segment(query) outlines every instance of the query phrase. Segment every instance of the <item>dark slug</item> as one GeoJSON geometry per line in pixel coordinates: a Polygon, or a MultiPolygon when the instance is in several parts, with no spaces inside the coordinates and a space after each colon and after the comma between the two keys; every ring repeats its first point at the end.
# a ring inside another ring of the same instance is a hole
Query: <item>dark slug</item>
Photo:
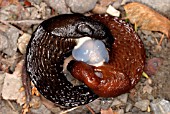
{"type": "Polygon", "coordinates": [[[72,107],[89,103],[95,99],[99,96],[106,97],[114,97],[123,93],[127,92],[134,87],[139,80],[141,75],[143,71],[145,59],[145,53],[143,44],[141,40],[137,35],[130,25],[119,19],[114,17],[102,15],[93,15],[89,17],[84,16],[80,14],[65,14],[48,19],[41,23],[33,34],[27,48],[26,59],[26,69],[33,82],[42,95],[53,102],[60,105],[67,107],[72,107]],[[68,64],[67,69],[69,70],[73,77],[85,83],[86,85],[74,86],[67,80],[63,71],[63,67],[64,59],[71,55],[72,50],[76,44],[76,40],[83,36],[88,36],[94,39],[98,39],[103,41],[107,48],[109,52],[110,61],[99,67],[91,66],[83,62],[73,60],[68,64]],[[98,77],[95,72],[100,72],[102,75],[102,77],[98,77]]]}
{"type": "Polygon", "coordinates": [[[76,39],[81,37],[88,36],[92,38],[102,40],[105,44],[108,49],[111,49],[114,39],[109,29],[104,25],[101,22],[95,21],[92,18],[84,16],[80,14],[66,14],[54,17],[53,17],[41,23],[32,35],[31,39],[27,47],[26,58],[26,69],[32,81],[42,95],[53,102],[62,106],[68,107],[72,107],[89,103],[98,97],[98,96],[91,91],[87,86],[83,85],[78,86],[74,86],[67,80],[63,71],[63,67],[64,59],[71,55],[72,50],[76,44],[76,39]]]}

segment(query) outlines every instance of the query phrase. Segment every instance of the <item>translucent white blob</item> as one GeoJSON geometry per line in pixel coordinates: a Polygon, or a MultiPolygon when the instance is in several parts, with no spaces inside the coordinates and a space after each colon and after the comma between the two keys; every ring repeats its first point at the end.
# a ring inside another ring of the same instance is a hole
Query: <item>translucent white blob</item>
{"type": "MultiPolygon", "coordinates": [[[[81,45],[77,44],[79,45],[77,49],[77,47],[73,49],[72,54],[74,58],[75,59],[79,61],[82,61],[87,63],[88,64],[96,66],[99,66],[103,64],[103,62],[108,62],[109,60],[109,55],[107,50],[103,42],[99,40],[95,40],[90,39],[86,40],[82,43],[81,41],[81,45]]],[[[80,41],[79,42],[80,44],[80,41]]]]}

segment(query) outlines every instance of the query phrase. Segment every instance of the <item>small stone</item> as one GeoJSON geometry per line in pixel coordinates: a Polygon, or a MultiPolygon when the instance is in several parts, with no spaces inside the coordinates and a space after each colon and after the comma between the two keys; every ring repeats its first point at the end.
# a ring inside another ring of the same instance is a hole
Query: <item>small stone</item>
{"type": "Polygon", "coordinates": [[[169,114],[170,112],[170,102],[164,99],[160,100],[161,101],[156,100],[151,103],[151,107],[153,111],[154,114],[169,114]]]}
{"type": "Polygon", "coordinates": [[[149,100],[142,100],[137,102],[136,102],[134,106],[135,106],[141,110],[142,111],[146,111],[150,103],[149,100]]]}
{"type": "Polygon", "coordinates": [[[109,109],[113,101],[111,100],[102,100],[101,103],[101,109],[105,110],[109,109]]]}
{"type": "Polygon", "coordinates": [[[133,105],[130,103],[128,103],[125,109],[125,112],[129,112],[133,105]]]}
{"type": "Polygon", "coordinates": [[[106,11],[107,13],[113,16],[119,17],[120,15],[120,11],[117,10],[112,6],[110,4],[106,11]]]}
{"type": "Polygon", "coordinates": [[[123,95],[118,96],[118,99],[124,103],[128,102],[127,101],[128,95],[127,93],[125,94],[121,94],[123,95]]]}
{"type": "Polygon", "coordinates": [[[9,74],[7,72],[5,77],[3,86],[2,91],[2,95],[3,99],[10,100],[16,100],[18,97],[20,93],[19,92],[20,87],[21,89],[22,84],[21,77],[15,76],[13,74],[9,74]]]}
{"type": "Polygon", "coordinates": [[[22,54],[25,54],[26,52],[26,48],[28,44],[31,37],[31,35],[26,33],[24,33],[20,38],[19,36],[18,43],[17,44],[18,48],[22,54]]]}
{"type": "Polygon", "coordinates": [[[143,93],[146,93],[151,94],[151,93],[153,89],[151,86],[147,85],[143,87],[143,93]]]}
{"type": "Polygon", "coordinates": [[[40,108],[36,109],[32,108],[30,110],[32,114],[51,114],[51,111],[47,109],[44,105],[41,105],[40,108]]]}
{"type": "MultiPolygon", "coordinates": [[[[95,113],[99,113],[101,109],[101,100],[99,99],[97,99],[92,102],[88,104],[95,112],[95,113]]],[[[86,105],[85,108],[87,108],[86,105]]]]}
{"type": "Polygon", "coordinates": [[[29,0],[29,2],[32,2],[38,5],[43,1],[41,0],[29,0]]]}
{"type": "Polygon", "coordinates": [[[66,14],[70,13],[70,11],[65,2],[65,0],[45,0],[46,3],[50,6],[59,14],[66,14]]]}
{"type": "Polygon", "coordinates": [[[40,97],[34,96],[32,96],[32,98],[29,104],[30,104],[31,107],[35,109],[39,108],[41,106],[41,102],[40,97]]]}
{"type": "Polygon", "coordinates": [[[120,102],[122,101],[120,101],[116,99],[112,102],[111,107],[113,107],[119,105],[123,104],[120,102]]]}
{"type": "Polygon", "coordinates": [[[2,51],[8,47],[8,38],[6,34],[5,33],[5,32],[0,31],[0,51],[2,51]]]}
{"type": "Polygon", "coordinates": [[[118,9],[121,5],[122,0],[117,0],[111,5],[116,9],[118,9]]]}
{"type": "Polygon", "coordinates": [[[115,1],[117,0],[99,0],[99,3],[103,6],[107,6],[111,4],[115,1]]]}
{"type": "Polygon", "coordinates": [[[70,7],[72,12],[77,13],[83,13],[87,12],[91,10],[95,7],[96,3],[98,0],[65,0],[67,5],[70,7]]]}
{"type": "Polygon", "coordinates": [[[124,114],[124,110],[122,109],[120,109],[116,111],[116,114],[124,114]]]}
{"type": "Polygon", "coordinates": [[[8,38],[8,48],[4,49],[3,52],[10,56],[14,55],[16,53],[17,49],[17,40],[19,36],[19,30],[15,28],[12,27],[10,28],[6,31],[6,34],[8,38]]]}
{"type": "Polygon", "coordinates": [[[92,11],[93,13],[98,14],[102,14],[106,13],[107,7],[102,6],[98,4],[96,4],[96,5],[92,11]]]}
{"type": "Polygon", "coordinates": [[[2,86],[4,82],[5,73],[4,75],[4,73],[0,73],[0,95],[1,97],[2,90],[2,86]]]}

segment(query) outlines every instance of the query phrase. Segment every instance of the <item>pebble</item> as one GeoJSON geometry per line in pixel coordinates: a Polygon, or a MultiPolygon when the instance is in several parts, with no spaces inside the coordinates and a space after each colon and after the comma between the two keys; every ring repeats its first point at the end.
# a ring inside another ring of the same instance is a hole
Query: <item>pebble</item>
{"type": "Polygon", "coordinates": [[[0,73],[0,95],[1,97],[2,90],[2,86],[4,82],[5,74],[4,73],[0,73]]]}
{"type": "Polygon", "coordinates": [[[38,5],[43,1],[41,0],[29,0],[29,2],[32,2],[38,5]]]}
{"type": "Polygon", "coordinates": [[[19,30],[15,28],[12,27],[10,28],[6,31],[6,34],[8,38],[8,47],[7,48],[3,50],[3,52],[10,56],[14,55],[16,53],[17,49],[17,40],[19,36],[19,30]]]}
{"type": "Polygon", "coordinates": [[[143,87],[143,93],[146,93],[151,94],[151,93],[153,89],[151,86],[147,85],[143,87]]]}
{"type": "MultiPolygon", "coordinates": [[[[101,109],[101,100],[99,99],[97,99],[92,102],[88,104],[95,112],[95,113],[99,113],[101,109]]],[[[86,106],[85,108],[87,108],[86,106]]]]}
{"type": "Polygon", "coordinates": [[[26,48],[29,41],[31,37],[31,35],[26,33],[23,34],[23,35],[19,37],[18,42],[17,44],[18,48],[22,54],[25,54],[26,52],[26,48]]]}
{"type": "Polygon", "coordinates": [[[155,101],[151,102],[151,107],[153,111],[154,114],[169,114],[170,112],[170,102],[164,99],[160,100],[156,100],[158,99],[154,100],[155,101]]]}
{"type": "Polygon", "coordinates": [[[40,108],[36,109],[32,108],[30,110],[32,114],[51,114],[51,111],[47,109],[44,105],[41,105],[40,108]]]}
{"type": "Polygon", "coordinates": [[[143,100],[136,102],[134,106],[135,106],[141,110],[142,111],[147,111],[147,109],[150,103],[149,100],[143,100]]]}
{"type": "Polygon", "coordinates": [[[106,13],[107,7],[101,6],[100,4],[96,4],[96,5],[92,11],[93,13],[98,14],[102,14],[106,13]]]}
{"type": "Polygon", "coordinates": [[[67,6],[65,2],[65,0],[44,0],[47,4],[53,8],[58,14],[66,14],[70,13],[70,10],[67,6]]]}
{"type": "Polygon", "coordinates": [[[121,101],[120,101],[117,99],[113,100],[113,101],[111,105],[111,107],[118,106],[116,105],[121,105],[122,104],[121,101]]]}
{"type": "Polygon", "coordinates": [[[127,103],[128,96],[127,92],[126,94],[123,94],[117,97],[121,102],[126,103],[127,103]]]}
{"type": "Polygon", "coordinates": [[[10,100],[16,100],[20,94],[19,90],[22,86],[22,84],[21,77],[13,75],[14,74],[7,74],[7,72],[4,80],[4,83],[2,89],[2,95],[3,99],[10,100]]]}
{"type": "Polygon", "coordinates": [[[70,7],[72,12],[77,13],[83,13],[87,12],[91,10],[95,7],[96,3],[98,0],[65,0],[67,5],[69,6],[67,7],[70,7]]]}
{"type": "Polygon", "coordinates": [[[106,110],[110,108],[112,104],[113,101],[110,99],[111,100],[107,99],[106,100],[104,99],[102,100],[101,101],[101,109],[106,110]]]}
{"type": "Polygon", "coordinates": [[[129,103],[126,105],[125,112],[129,112],[133,105],[130,103],[129,103]]]}
{"type": "Polygon", "coordinates": [[[0,51],[2,51],[8,47],[8,39],[6,34],[5,33],[5,32],[0,31],[0,51]]]}
{"type": "Polygon", "coordinates": [[[116,111],[116,114],[124,114],[124,110],[122,109],[120,109],[116,111]]]}

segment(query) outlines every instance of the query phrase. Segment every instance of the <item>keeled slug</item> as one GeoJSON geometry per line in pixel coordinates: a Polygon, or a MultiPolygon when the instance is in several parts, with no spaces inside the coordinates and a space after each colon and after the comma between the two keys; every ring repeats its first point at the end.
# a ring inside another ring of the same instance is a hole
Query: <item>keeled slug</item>
{"type": "Polygon", "coordinates": [[[68,65],[68,69],[75,78],[84,83],[96,94],[102,97],[114,97],[129,91],[131,89],[136,85],[139,80],[144,68],[145,60],[145,52],[144,47],[142,41],[135,32],[131,26],[124,21],[115,17],[100,15],[92,15],[91,17],[95,20],[101,22],[109,28],[111,32],[115,39],[114,43],[113,43],[111,51],[109,51],[109,57],[110,59],[108,63],[105,63],[101,66],[97,67],[88,65],[85,63],[80,61],[76,61],[72,60],[68,65]],[[97,75],[99,74],[100,76],[97,75]]]}
{"type": "Polygon", "coordinates": [[[98,21],[93,20],[91,17],[87,17],[80,14],[64,14],[66,15],[61,15],[48,19],[41,23],[32,35],[31,39],[27,47],[26,56],[26,70],[31,79],[35,86],[42,95],[53,102],[62,106],[68,107],[72,107],[89,103],[98,97],[96,94],[85,85],[73,86],[67,79],[63,71],[64,59],[70,56],[73,48],[76,46],[76,39],[87,36],[93,39],[97,39],[103,41],[107,48],[111,49],[114,39],[109,29],[105,25],[98,21]]]}

